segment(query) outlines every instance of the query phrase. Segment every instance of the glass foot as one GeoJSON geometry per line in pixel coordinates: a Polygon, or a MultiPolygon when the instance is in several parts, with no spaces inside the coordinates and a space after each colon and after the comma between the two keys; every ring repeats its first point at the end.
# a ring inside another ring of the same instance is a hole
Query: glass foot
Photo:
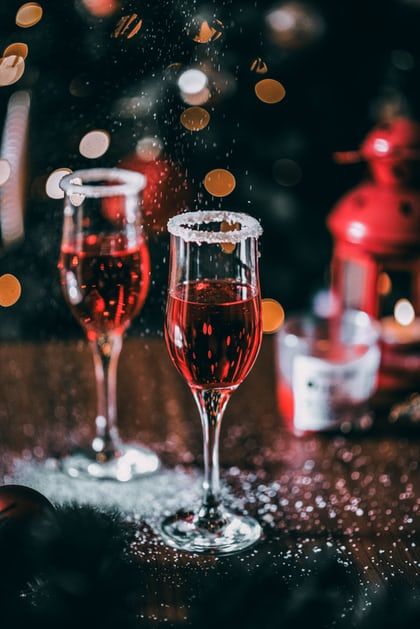
{"type": "Polygon", "coordinates": [[[97,453],[93,450],[87,450],[74,453],[62,459],[61,464],[61,468],[70,476],[74,478],[94,479],[103,480],[112,480],[122,482],[126,482],[155,472],[160,468],[160,463],[156,454],[152,451],[145,447],[133,444],[123,444],[119,450],[118,455],[104,462],[99,462],[97,458],[97,453]]]}
{"type": "Polygon", "coordinates": [[[161,523],[161,534],[164,541],[170,546],[177,549],[197,553],[203,553],[216,555],[236,553],[252,545],[261,537],[262,529],[258,522],[249,516],[234,514],[228,511],[223,511],[223,524],[211,530],[200,525],[200,518],[192,512],[183,511],[168,517],[161,523]]]}

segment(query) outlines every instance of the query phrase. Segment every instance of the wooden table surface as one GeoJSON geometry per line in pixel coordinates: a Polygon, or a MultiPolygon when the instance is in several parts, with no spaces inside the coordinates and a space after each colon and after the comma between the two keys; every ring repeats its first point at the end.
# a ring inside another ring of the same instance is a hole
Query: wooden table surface
{"type": "MultiPolygon", "coordinates": [[[[297,579],[310,572],[319,552],[327,547],[340,557],[359,593],[378,586],[396,574],[410,587],[418,585],[420,552],[418,544],[420,500],[420,440],[416,435],[398,434],[394,428],[379,427],[370,434],[350,436],[295,438],[285,432],[276,409],[272,338],[266,338],[253,372],[232,398],[223,424],[221,458],[225,481],[234,504],[245,506],[264,526],[264,539],[254,550],[217,560],[176,553],[162,545],[150,526],[145,525],[137,548],[139,561],[147,562],[148,586],[141,596],[141,614],[152,624],[183,624],[188,620],[206,592],[209,576],[220,585],[241,567],[251,574],[262,565],[297,579]]],[[[95,406],[95,383],[89,349],[83,341],[35,343],[7,343],[0,346],[0,411],[1,473],[9,481],[17,461],[42,461],[91,435],[95,406]]],[[[123,437],[138,440],[155,448],[166,468],[193,472],[201,463],[201,428],[191,394],[171,364],[162,339],[130,338],[125,341],[119,369],[119,420],[123,437]]],[[[60,482],[78,483],[63,476],[60,482]]],[[[139,481],[138,490],[141,497],[143,481],[139,481]]]]}

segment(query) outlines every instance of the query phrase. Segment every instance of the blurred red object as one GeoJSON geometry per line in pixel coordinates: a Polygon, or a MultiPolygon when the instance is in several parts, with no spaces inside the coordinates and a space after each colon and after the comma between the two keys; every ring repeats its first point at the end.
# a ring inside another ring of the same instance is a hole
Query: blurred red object
{"type": "Polygon", "coordinates": [[[146,186],[142,194],[144,223],[147,230],[156,233],[166,231],[166,224],[170,217],[187,209],[191,197],[189,184],[186,175],[176,163],[168,159],[162,158],[149,161],[144,160],[136,154],[132,154],[122,162],[121,167],[139,172],[145,175],[147,181],[146,186]]]}
{"type": "Polygon", "coordinates": [[[107,17],[111,15],[116,12],[120,5],[118,0],[83,0],[83,4],[88,11],[95,17],[107,17]]]}
{"type": "Polygon", "coordinates": [[[327,222],[334,238],[334,253],[332,266],[334,295],[341,307],[363,310],[380,319],[383,332],[383,351],[380,385],[383,390],[416,389],[420,383],[419,368],[420,360],[420,126],[417,122],[400,116],[387,123],[380,124],[369,133],[358,151],[335,154],[338,162],[345,163],[367,160],[372,177],[358,185],[338,202],[327,222]]]}

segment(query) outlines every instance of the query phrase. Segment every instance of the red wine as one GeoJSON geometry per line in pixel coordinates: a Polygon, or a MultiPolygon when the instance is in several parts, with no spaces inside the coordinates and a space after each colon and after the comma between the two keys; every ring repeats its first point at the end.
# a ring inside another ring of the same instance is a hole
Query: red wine
{"type": "Polygon", "coordinates": [[[250,371],[260,348],[262,332],[260,299],[249,285],[240,284],[231,280],[198,280],[178,285],[175,290],[169,293],[165,329],[165,337],[170,355],[176,367],[191,386],[197,388],[228,388],[235,387],[241,383],[250,371]]]}
{"type": "Polygon", "coordinates": [[[76,246],[71,244],[62,246],[59,267],[63,291],[73,313],[87,332],[88,338],[92,340],[105,333],[124,331],[143,306],[148,291],[150,278],[150,260],[146,242],[141,236],[135,246],[127,246],[124,236],[104,237],[89,235],[76,246]]]}

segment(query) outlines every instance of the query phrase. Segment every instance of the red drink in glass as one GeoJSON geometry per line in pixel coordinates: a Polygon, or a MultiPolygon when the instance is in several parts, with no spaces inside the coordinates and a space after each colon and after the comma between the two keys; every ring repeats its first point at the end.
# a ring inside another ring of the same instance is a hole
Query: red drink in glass
{"type": "Polygon", "coordinates": [[[90,343],[94,362],[97,393],[97,409],[94,438],[87,447],[77,448],[62,458],[62,467],[73,478],[83,477],[124,482],[158,470],[159,461],[155,453],[141,445],[123,442],[119,436],[117,410],[117,371],[124,333],[145,302],[150,282],[150,261],[147,244],[143,234],[140,195],[147,181],[141,174],[116,168],[93,168],[73,172],[61,179],[60,186],[64,193],[63,227],[59,267],[62,290],[73,314],[83,328],[90,343]]]}
{"type": "Polygon", "coordinates": [[[76,245],[66,244],[62,246],[59,264],[62,288],[66,298],[74,315],[86,330],[89,339],[93,340],[100,335],[114,332],[121,333],[128,327],[132,319],[137,315],[144,303],[148,292],[150,277],[150,260],[147,246],[144,238],[140,237],[135,245],[128,245],[124,236],[113,237],[89,235],[76,245]]]}
{"type": "Polygon", "coordinates": [[[166,341],[172,361],[191,387],[207,389],[235,388],[243,381],[251,369],[257,356],[261,342],[262,331],[260,309],[260,297],[250,285],[242,284],[229,280],[198,280],[181,284],[169,292],[165,330],[166,341]]]}
{"type": "Polygon", "coordinates": [[[204,480],[201,506],[193,511],[182,510],[167,517],[161,523],[161,535],[169,545],[178,549],[218,555],[240,551],[256,542],[262,533],[258,522],[247,514],[240,515],[232,512],[224,505],[220,495],[219,442],[222,418],[231,395],[250,372],[259,351],[262,333],[260,287],[258,273],[258,239],[262,232],[259,222],[246,214],[220,211],[197,211],[177,215],[168,221],[168,230],[171,235],[169,283],[165,327],[165,337],[170,356],[177,369],[189,385],[198,407],[203,433],[204,480]]]}

